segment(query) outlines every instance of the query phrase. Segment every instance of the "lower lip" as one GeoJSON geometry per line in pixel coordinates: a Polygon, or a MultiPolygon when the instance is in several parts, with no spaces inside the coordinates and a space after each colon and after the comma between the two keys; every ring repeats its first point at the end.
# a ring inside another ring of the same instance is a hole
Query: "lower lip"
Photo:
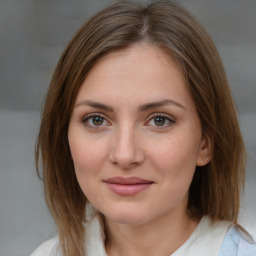
{"type": "Polygon", "coordinates": [[[143,191],[152,185],[153,183],[129,184],[130,185],[125,184],[107,183],[106,184],[110,190],[114,192],[119,195],[125,196],[129,196],[134,195],[138,193],[143,191]]]}

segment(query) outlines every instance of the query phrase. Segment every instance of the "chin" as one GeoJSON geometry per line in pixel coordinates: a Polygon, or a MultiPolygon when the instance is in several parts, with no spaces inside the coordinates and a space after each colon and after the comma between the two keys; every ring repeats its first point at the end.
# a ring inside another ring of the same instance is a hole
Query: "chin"
{"type": "Polygon", "coordinates": [[[120,216],[117,218],[109,218],[111,221],[116,223],[125,225],[136,226],[144,224],[146,222],[145,219],[139,218],[131,218],[131,216],[123,217],[125,216],[120,216]]]}
{"type": "Polygon", "coordinates": [[[144,217],[149,215],[147,214],[148,215],[142,213],[141,209],[139,212],[137,208],[137,210],[131,211],[131,209],[130,208],[127,212],[123,209],[119,211],[118,210],[111,214],[112,213],[106,214],[102,213],[105,217],[113,222],[126,225],[130,225],[134,226],[143,224],[148,221],[144,217]]]}

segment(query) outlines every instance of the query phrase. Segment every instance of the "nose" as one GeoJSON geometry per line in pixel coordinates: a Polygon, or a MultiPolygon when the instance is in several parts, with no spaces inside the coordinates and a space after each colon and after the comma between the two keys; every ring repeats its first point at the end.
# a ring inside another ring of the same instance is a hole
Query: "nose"
{"type": "Polygon", "coordinates": [[[124,169],[128,170],[143,163],[145,157],[143,149],[141,146],[140,138],[139,137],[135,130],[131,127],[124,127],[126,128],[121,128],[116,131],[112,138],[112,144],[111,142],[112,147],[110,151],[109,158],[112,163],[112,164],[117,165],[122,169],[124,169]]]}

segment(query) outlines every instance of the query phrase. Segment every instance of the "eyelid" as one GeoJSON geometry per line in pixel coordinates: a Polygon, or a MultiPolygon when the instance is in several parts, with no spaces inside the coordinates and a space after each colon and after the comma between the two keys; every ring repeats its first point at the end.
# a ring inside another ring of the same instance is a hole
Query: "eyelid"
{"type": "Polygon", "coordinates": [[[111,123],[108,119],[110,118],[106,117],[106,115],[99,112],[92,112],[94,113],[85,114],[87,115],[83,116],[81,122],[87,127],[93,129],[97,129],[101,128],[106,127],[105,125],[101,126],[93,126],[86,124],[86,122],[89,118],[96,117],[100,117],[104,119],[108,124],[109,125],[111,125],[111,123]]]}
{"type": "Polygon", "coordinates": [[[147,119],[148,121],[147,122],[153,118],[158,117],[164,117],[168,119],[172,122],[175,122],[175,118],[173,117],[169,114],[168,114],[161,112],[158,112],[150,114],[148,118],[147,119]]]}
{"type": "MultiPolygon", "coordinates": [[[[97,129],[104,128],[111,125],[112,123],[108,120],[111,119],[104,114],[99,112],[93,112],[88,114],[87,114],[82,117],[81,122],[87,127],[93,129],[97,129]],[[93,126],[86,123],[91,117],[98,117],[96,116],[103,118],[106,123],[107,121],[107,126],[106,124],[101,126],[93,126]]],[[[175,118],[168,114],[161,112],[157,112],[149,115],[146,120],[145,125],[152,126],[153,128],[153,125],[150,125],[149,123],[153,118],[160,117],[166,118],[170,123],[161,127],[162,126],[154,126],[157,127],[156,129],[165,129],[169,127],[172,124],[176,122],[175,118]]]]}
{"type": "Polygon", "coordinates": [[[93,117],[98,116],[103,118],[106,119],[106,116],[103,114],[99,112],[95,112],[87,114],[82,117],[82,121],[83,121],[91,117],[93,117]]]}
{"type": "Polygon", "coordinates": [[[154,128],[152,129],[159,130],[163,130],[169,128],[172,124],[176,123],[175,117],[174,119],[171,115],[165,113],[159,112],[156,113],[152,113],[154,114],[149,115],[148,119],[147,117],[146,125],[154,118],[159,117],[163,117],[167,119],[170,123],[166,125],[162,126],[150,125],[148,125],[154,128]]]}

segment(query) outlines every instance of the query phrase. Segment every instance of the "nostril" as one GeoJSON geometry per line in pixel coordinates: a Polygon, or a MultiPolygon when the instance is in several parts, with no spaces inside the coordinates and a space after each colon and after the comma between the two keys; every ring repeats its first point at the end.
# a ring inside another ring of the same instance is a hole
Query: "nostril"
{"type": "Polygon", "coordinates": [[[123,169],[128,169],[136,167],[136,166],[141,164],[144,160],[144,156],[142,148],[138,140],[136,140],[135,136],[135,132],[132,126],[127,125],[124,127],[120,127],[120,131],[119,129],[113,138],[112,136],[112,143],[114,143],[110,146],[112,147],[109,152],[109,159],[113,165],[118,166],[123,169]]]}

